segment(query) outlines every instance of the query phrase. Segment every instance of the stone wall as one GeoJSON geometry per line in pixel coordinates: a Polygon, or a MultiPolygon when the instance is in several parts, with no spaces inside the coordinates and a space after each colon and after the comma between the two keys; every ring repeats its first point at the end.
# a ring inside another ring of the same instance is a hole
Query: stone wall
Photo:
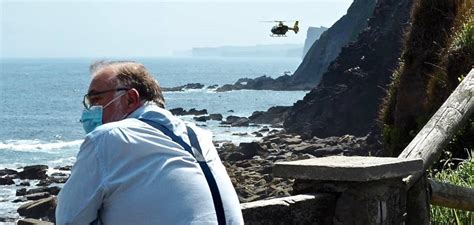
{"type": "Polygon", "coordinates": [[[332,221],[334,212],[335,200],[336,199],[335,195],[321,193],[319,194],[304,194],[293,196],[268,200],[263,200],[241,204],[242,211],[245,224],[250,225],[264,224],[268,225],[285,224],[315,224],[328,225],[333,224],[332,221]]]}

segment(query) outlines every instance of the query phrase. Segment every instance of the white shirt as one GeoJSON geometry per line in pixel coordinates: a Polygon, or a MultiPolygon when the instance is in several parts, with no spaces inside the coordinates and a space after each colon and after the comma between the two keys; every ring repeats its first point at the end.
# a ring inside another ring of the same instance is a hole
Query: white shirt
{"type": "MultiPolygon", "coordinates": [[[[153,104],[146,104],[131,114],[127,119],[102,125],[87,135],[79,150],[77,160],[72,169],[70,177],[58,195],[58,203],[56,211],[56,224],[88,224],[100,217],[101,223],[115,225],[132,224],[217,224],[217,218],[210,190],[202,171],[195,159],[178,144],[174,142],[160,131],[137,119],[141,117],[158,122],[173,132],[189,144],[185,123],[167,111],[153,104]]],[[[223,203],[227,224],[244,224],[238,198],[224,167],[212,142],[212,134],[193,125],[187,125],[192,127],[198,138],[204,156],[217,182],[223,203]]]]}

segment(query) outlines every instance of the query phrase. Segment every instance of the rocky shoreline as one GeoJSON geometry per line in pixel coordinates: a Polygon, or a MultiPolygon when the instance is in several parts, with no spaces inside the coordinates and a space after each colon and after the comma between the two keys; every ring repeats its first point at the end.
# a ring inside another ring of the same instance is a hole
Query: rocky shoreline
{"type": "MultiPolygon", "coordinates": [[[[223,115],[218,113],[214,114],[209,114],[206,109],[197,110],[199,109],[191,108],[190,110],[186,110],[182,108],[178,108],[170,109],[171,113],[178,116],[187,116],[189,115],[194,116],[193,119],[198,122],[205,122],[210,120],[219,121],[223,126],[240,127],[251,126],[257,124],[264,124],[272,126],[277,128],[281,127],[287,115],[290,108],[289,106],[277,106],[269,108],[267,111],[254,111],[250,117],[244,117],[236,116],[232,115],[228,116],[224,119],[223,115]]],[[[260,137],[262,136],[260,133],[260,137]]]]}
{"type": "Polygon", "coordinates": [[[161,91],[168,92],[182,92],[188,90],[199,90],[206,89],[211,90],[217,92],[225,92],[237,90],[262,90],[285,91],[309,91],[317,85],[314,82],[310,83],[305,83],[288,85],[292,81],[292,76],[288,73],[284,73],[284,74],[276,78],[269,77],[265,75],[255,78],[242,78],[238,79],[235,83],[231,84],[225,84],[220,86],[216,84],[207,86],[207,88],[204,84],[198,83],[189,83],[184,85],[173,87],[163,87],[161,91]]]}
{"type": "MultiPolygon", "coordinates": [[[[169,110],[175,115],[182,116],[191,115],[196,122],[205,122],[209,120],[219,121],[224,126],[237,127],[267,124],[251,134],[243,133],[234,135],[250,135],[261,138],[257,141],[236,145],[229,141],[214,143],[222,161],[225,166],[239,197],[241,203],[271,198],[289,196],[292,192],[293,180],[272,177],[272,169],[275,162],[297,160],[334,155],[377,155],[382,145],[370,136],[358,137],[347,135],[335,137],[303,139],[301,136],[290,134],[281,128],[284,121],[288,114],[290,107],[278,106],[269,108],[266,112],[256,111],[249,117],[228,116],[224,119],[221,114],[209,114],[206,109],[194,109],[186,110],[182,108],[177,108],[169,110]]],[[[17,210],[18,218],[0,218],[0,222],[13,222],[21,218],[30,218],[20,220],[22,224],[37,224],[55,221],[54,213],[56,206],[56,197],[62,186],[68,179],[72,165],[67,165],[51,169],[44,165],[30,165],[18,170],[6,168],[0,171],[0,188],[5,185],[15,190],[15,198],[12,203],[23,203],[17,210]]]]}
{"type": "MultiPolygon", "coordinates": [[[[320,139],[315,137],[304,141],[299,135],[286,134],[284,130],[272,132],[258,141],[236,145],[230,142],[215,143],[219,154],[235,187],[241,203],[270,198],[287,196],[291,195],[293,180],[272,177],[272,169],[275,162],[305,159],[334,155],[375,155],[380,146],[378,142],[373,142],[367,137],[356,137],[349,135],[320,139]]],[[[63,183],[68,179],[71,166],[58,167],[54,168],[56,172],[47,175],[48,167],[44,165],[35,165],[25,167],[20,171],[9,169],[0,170],[0,185],[13,185],[17,187],[16,194],[17,198],[12,202],[26,202],[17,209],[20,218],[31,218],[54,222],[54,212],[56,205],[56,196],[59,192],[63,183]],[[32,183],[37,183],[33,187],[32,183]]],[[[0,221],[11,222],[19,218],[1,218],[0,221]]],[[[36,224],[34,223],[22,223],[23,224],[36,224]]]]}

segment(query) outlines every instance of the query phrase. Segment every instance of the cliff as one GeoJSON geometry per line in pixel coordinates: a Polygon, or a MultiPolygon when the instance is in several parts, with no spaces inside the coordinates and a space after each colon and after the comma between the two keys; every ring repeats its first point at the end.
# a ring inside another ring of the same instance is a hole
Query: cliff
{"type": "Polygon", "coordinates": [[[372,15],[376,0],[354,0],[346,14],[342,17],[326,31],[322,33],[319,39],[314,43],[305,56],[303,61],[293,75],[285,75],[275,79],[267,77],[261,77],[254,79],[242,78],[246,80],[246,85],[240,85],[240,81],[230,86],[230,84],[218,89],[220,91],[238,90],[243,89],[266,90],[309,90],[315,87],[319,81],[321,76],[325,71],[330,62],[334,60],[340,52],[342,47],[346,45],[351,41],[356,40],[357,36],[367,25],[367,19],[372,15]]]}
{"type": "Polygon", "coordinates": [[[392,72],[396,67],[402,50],[402,41],[404,30],[409,23],[412,0],[379,0],[375,7],[373,15],[368,22],[368,26],[358,37],[356,41],[343,48],[337,58],[330,65],[327,72],[323,76],[321,83],[301,100],[294,104],[283,126],[290,132],[298,133],[306,137],[318,136],[316,137],[340,136],[346,134],[351,134],[361,136],[365,135],[372,130],[375,124],[380,103],[385,94],[385,88],[389,83],[392,72]]]}
{"type": "Polygon", "coordinates": [[[308,27],[307,34],[306,32],[306,37],[303,49],[303,53],[302,57],[303,59],[311,47],[315,42],[315,41],[319,39],[322,33],[328,29],[329,28],[325,27],[321,26],[322,27],[308,27]]]}
{"type": "Polygon", "coordinates": [[[349,8],[346,15],[341,18],[332,26],[320,36],[320,37],[311,47],[301,63],[293,75],[290,85],[300,87],[300,89],[311,89],[317,86],[323,74],[326,72],[329,65],[339,54],[342,48],[352,41],[356,40],[358,35],[363,29],[367,27],[367,20],[372,15],[376,2],[375,0],[354,0],[354,1],[349,8]]]}

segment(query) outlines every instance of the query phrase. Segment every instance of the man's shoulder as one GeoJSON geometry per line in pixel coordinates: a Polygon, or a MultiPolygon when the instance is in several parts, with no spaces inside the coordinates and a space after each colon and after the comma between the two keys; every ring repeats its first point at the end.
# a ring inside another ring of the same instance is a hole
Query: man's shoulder
{"type": "Polygon", "coordinates": [[[115,134],[122,132],[125,130],[130,130],[130,128],[138,127],[142,124],[139,120],[130,118],[131,119],[126,119],[114,122],[107,123],[97,127],[94,131],[90,132],[87,136],[87,138],[91,139],[95,139],[101,137],[108,137],[115,136],[115,134]]]}

